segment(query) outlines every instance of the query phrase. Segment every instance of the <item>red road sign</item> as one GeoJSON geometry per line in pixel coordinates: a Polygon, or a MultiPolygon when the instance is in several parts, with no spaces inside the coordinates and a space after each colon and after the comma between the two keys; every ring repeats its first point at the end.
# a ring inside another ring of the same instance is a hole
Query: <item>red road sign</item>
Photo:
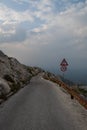
{"type": "Polygon", "coordinates": [[[61,71],[65,72],[67,69],[67,67],[65,66],[61,66],[60,70],[61,68],[61,71]]]}
{"type": "Polygon", "coordinates": [[[65,58],[64,58],[61,63],[60,65],[63,66],[68,66],[68,64],[65,58]]]}
{"type": "Polygon", "coordinates": [[[60,65],[61,67],[60,66],[61,71],[65,72],[67,69],[68,64],[65,58],[64,58],[61,63],[60,65]]]}

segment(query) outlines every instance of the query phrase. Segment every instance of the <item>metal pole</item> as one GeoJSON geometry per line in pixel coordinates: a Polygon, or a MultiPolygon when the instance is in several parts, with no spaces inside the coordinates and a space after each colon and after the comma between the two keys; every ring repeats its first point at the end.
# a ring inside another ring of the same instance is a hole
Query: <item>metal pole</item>
{"type": "Polygon", "coordinates": [[[63,71],[63,78],[64,80],[64,76],[65,76],[63,71]]]}

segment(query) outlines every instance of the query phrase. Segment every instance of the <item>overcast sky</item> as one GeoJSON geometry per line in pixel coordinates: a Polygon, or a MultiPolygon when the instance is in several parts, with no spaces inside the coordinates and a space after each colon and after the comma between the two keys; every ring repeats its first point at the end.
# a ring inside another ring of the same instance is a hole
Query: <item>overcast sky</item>
{"type": "Polygon", "coordinates": [[[85,78],[86,81],[87,71],[87,0],[0,0],[0,49],[9,56],[16,57],[20,62],[25,64],[27,65],[38,66],[59,74],[61,74],[59,65],[63,58],[67,60],[69,65],[67,70],[66,75],[72,79],[72,77],[75,79],[80,79],[78,80],[85,78]]]}

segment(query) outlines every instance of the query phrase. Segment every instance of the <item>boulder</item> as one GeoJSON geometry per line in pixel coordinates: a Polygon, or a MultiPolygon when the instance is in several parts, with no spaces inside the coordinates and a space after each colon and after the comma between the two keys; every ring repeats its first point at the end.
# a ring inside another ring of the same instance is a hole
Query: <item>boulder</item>
{"type": "Polygon", "coordinates": [[[4,79],[0,78],[0,96],[5,95],[7,95],[10,91],[11,90],[8,84],[4,79]]]}

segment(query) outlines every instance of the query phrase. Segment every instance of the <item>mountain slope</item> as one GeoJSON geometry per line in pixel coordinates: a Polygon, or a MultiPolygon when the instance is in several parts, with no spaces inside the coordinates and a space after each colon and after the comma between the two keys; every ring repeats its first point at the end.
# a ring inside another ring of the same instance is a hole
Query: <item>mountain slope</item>
{"type": "Polygon", "coordinates": [[[22,87],[23,87],[23,85],[30,81],[31,77],[37,74],[42,71],[40,68],[34,67],[29,67],[24,65],[20,63],[19,62],[17,59],[10,57],[9,57],[6,55],[1,51],[0,52],[0,97],[2,97],[2,96],[7,94],[12,91],[12,92],[16,91],[22,87]]]}

